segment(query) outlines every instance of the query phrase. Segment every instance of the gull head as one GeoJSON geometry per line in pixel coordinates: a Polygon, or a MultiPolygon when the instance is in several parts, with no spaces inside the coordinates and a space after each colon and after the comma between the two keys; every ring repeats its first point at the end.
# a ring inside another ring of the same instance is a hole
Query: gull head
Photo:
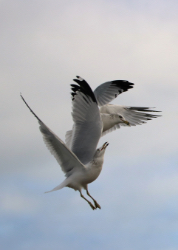
{"type": "Polygon", "coordinates": [[[103,168],[102,167],[104,160],[104,154],[106,149],[109,144],[108,142],[105,142],[101,147],[97,149],[94,155],[93,160],[95,162],[95,166],[96,164],[99,168],[103,168]]]}
{"type": "Polygon", "coordinates": [[[118,115],[119,123],[124,123],[129,126],[130,126],[130,123],[126,120],[125,119],[122,115],[118,115]]]}
{"type": "Polygon", "coordinates": [[[99,159],[99,158],[103,159],[104,155],[106,149],[109,144],[108,142],[105,142],[101,147],[96,150],[94,157],[96,160],[96,158],[99,159]]]}

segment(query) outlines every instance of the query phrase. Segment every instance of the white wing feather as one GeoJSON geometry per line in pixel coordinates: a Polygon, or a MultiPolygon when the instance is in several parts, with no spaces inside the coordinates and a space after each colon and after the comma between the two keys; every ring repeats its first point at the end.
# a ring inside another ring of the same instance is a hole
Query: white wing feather
{"type": "Polygon", "coordinates": [[[37,119],[40,125],[40,130],[43,136],[44,141],[47,147],[53,156],[54,156],[61,167],[64,173],[66,173],[66,176],[70,176],[69,175],[77,170],[83,170],[86,168],[85,167],[75,155],[73,152],[71,152],[62,140],[49,129],[40,119],[33,111],[26,102],[22,95],[21,96],[21,97],[24,102],[29,109],[32,113],[37,119]]]}

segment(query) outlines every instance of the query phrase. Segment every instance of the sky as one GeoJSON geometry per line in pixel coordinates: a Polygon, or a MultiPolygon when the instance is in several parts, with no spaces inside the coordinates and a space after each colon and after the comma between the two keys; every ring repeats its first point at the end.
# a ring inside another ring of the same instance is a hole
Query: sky
{"type": "Polygon", "coordinates": [[[0,186],[1,190],[0,201],[0,248],[8,250],[58,250],[82,249],[105,250],[114,249],[129,250],[178,250],[178,159],[177,151],[178,143],[178,111],[177,104],[178,82],[177,78],[178,56],[178,17],[177,13],[178,2],[174,0],[143,1],[99,0],[74,1],[68,0],[26,0],[0,0],[0,77],[1,87],[0,96],[1,104],[0,117],[1,121],[0,148],[0,186]],[[43,142],[38,123],[21,100],[20,93],[43,122],[63,140],[65,140],[65,133],[72,128],[70,85],[77,74],[83,77],[93,89],[103,82],[120,79],[134,82],[134,88],[118,96],[113,103],[122,105],[154,107],[162,112],[162,116],[143,125],[128,128],[124,127],[100,139],[98,146],[107,141],[110,143],[106,151],[103,169],[98,179],[89,185],[89,191],[102,207],[94,212],[76,191],[67,188],[48,194],[43,193],[50,190],[62,182],[65,177],[60,167],[43,142]]]}

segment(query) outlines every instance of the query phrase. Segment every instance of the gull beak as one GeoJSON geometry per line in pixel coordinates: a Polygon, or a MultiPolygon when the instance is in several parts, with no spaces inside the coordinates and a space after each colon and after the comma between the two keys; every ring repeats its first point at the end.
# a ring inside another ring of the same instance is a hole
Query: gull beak
{"type": "Polygon", "coordinates": [[[110,143],[106,142],[103,144],[103,148],[102,146],[101,151],[106,148],[109,144],[110,143]]]}
{"type": "Polygon", "coordinates": [[[130,126],[130,123],[126,120],[123,118],[121,118],[122,122],[129,126],[130,126]]]}

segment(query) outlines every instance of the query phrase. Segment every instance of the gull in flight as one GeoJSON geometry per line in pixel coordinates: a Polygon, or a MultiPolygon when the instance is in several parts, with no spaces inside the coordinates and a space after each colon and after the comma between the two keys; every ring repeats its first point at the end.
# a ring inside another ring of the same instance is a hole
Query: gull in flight
{"type": "Polygon", "coordinates": [[[118,95],[132,88],[134,84],[124,80],[116,80],[112,81],[106,82],[98,86],[94,91],[95,96],[100,107],[100,113],[103,114],[108,114],[112,115],[119,114],[130,124],[124,123],[115,124],[115,125],[109,129],[105,130],[103,130],[102,136],[109,132],[110,132],[121,127],[120,126],[133,126],[140,125],[145,123],[149,120],[159,117],[161,115],[150,114],[150,112],[160,112],[148,107],[135,107],[116,105],[110,104],[111,101],[115,99],[118,95]]]}
{"type": "Polygon", "coordinates": [[[47,192],[55,191],[63,188],[64,187],[69,187],[79,191],[82,198],[86,200],[93,210],[97,208],[101,208],[97,201],[91,196],[88,190],[88,184],[96,180],[100,173],[102,169],[104,158],[105,150],[109,144],[107,142],[101,147],[96,150],[97,145],[99,140],[101,136],[102,127],[102,123],[98,106],[96,99],[93,93],[90,88],[83,87],[79,91],[75,92],[75,99],[73,102],[73,110],[72,115],[75,127],[74,128],[73,135],[71,139],[71,143],[75,146],[78,142],[80,145],[77,149],[80,156],[80,146],[83,147],[83,161],[88,163],[84,165],[77,155],[68,148],[64,142],[47,127],[33,111],[29,106],[21,94],[22,99],[26,105],[38,121],[40,125],[39,128],[43,136],[44,141],[47,147],[51,153],[56,159],[65,174],[66,178],[62,183],[50,191],[47,192]],[[82,189],[85,189],[87,194],[93,201],[94,205],[82,194],[82,189]],[[79,138],[81,141],[78,140],[78,136],[79,138]]]}
{"type": "MultiPolygon", "coordinates": [[[[101,136],[102,136],[117,129],[121,126],[133,126],[140,125],[145,123],[149,120],[159,117],[159,115],[151,114],[149,112],[161,112],[152,109],[148,107],[131,107],[118,105],[114,105],[109,103],[110,102],[123,92],[125,92],[133,87],[134,84],[128,81],[122,80],[117,80],[106,82],[100,85],[93,91],[91,89],[87,82],[81,77],[77,76],[74,80],[78,85],[74,84],[71,84],[73,90],[72,95],[72,99],[75,100],[75,96],[77,92],[81,90],[84,86],[88,86],[93,93],[97,103],[100,108],[100,114],[103,125],[102,126],[102,131],[101,136]]],[[[75,127],[75,123],[72,130],[66,132],[65,140],[67,146],[74,152],[78,151],[74,147],[72,143],[71,143],[75,127]]],[[[80,151],[80,155],[77,155],[83,163],[82,155],[82,151],[80,151]]]]}
{"type": "Polygon", "coordinates": [[[119,123],[124,123],[129,124],[122,116],[117,114],[113,115],[100,113],[98,103],[96,98],[92,90],[88,84],[82,78],[78,77],[74,81],[79,85],[73,84],[71,85],[72,89],[72,94],[71,92],[72,98],[72,116],[74,123],[72,131],[68,131],[65,138],[66,144],[70,150],[74,153],[83,164],[86,164],[92,160],[99,140],[102,134],[103,130],[106,126],[112,126],[119,123]],[[86,97],[90,98],[93,102],[84,105],[84,98],[87,102],[86,97]],[[103,122],[110,120],[109,124],[103,122]],[[83,92],[83,98],[81,95],[83,92]],[[109,118],[112,116],[112,119],[109,118]]]}

